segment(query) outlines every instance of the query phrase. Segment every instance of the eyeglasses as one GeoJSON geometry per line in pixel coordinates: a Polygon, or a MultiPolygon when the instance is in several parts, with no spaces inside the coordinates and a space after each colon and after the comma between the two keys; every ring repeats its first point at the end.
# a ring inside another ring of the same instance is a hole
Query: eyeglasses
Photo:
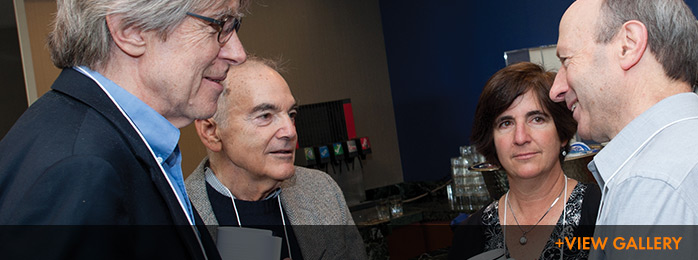
{"type": "Polygon", "coordinates": [[[229,40],[233,33],[233,31],[238,32],[241,25],[241,18],[237,18],[232,16],[228,16],[220,20],[188,12],[186,14],[193,17],[209,22],[212,27],[218,32],[218,42],[222,45],[226,43],[229,40]]]}

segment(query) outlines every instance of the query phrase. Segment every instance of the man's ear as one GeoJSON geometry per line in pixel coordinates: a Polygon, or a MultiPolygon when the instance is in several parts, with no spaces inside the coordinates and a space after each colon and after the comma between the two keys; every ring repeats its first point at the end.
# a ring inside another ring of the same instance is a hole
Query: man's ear
{"type": "Polygon", "coordinates": [[[619,56],[622,69],[627,71],[639,62],[644,54],[648,44],[648,34],[645,25],[639,21],[635,20],[630,20],[623,24],[621,28],[620,35],[621,52],[619,56]]]}
{"type": "Polygon", "coordinates": [[[214,152],[220,152],[222,149],[222,143],[220,138],[218,135],[218,127],[216,122],[211,119],[198,119],[194,121],[197,134],[204,145],[210,150],[214,152]]]}
{"type": "Polygon", "coordinates": [[[122,51],[130,56],[135,57],[141,56],[145,51],[145,41],[142,30],[133,26],[124,27],[122,16],[118,15],[108,15],[106,18],[107,25],[114,42],[122,51]]]}

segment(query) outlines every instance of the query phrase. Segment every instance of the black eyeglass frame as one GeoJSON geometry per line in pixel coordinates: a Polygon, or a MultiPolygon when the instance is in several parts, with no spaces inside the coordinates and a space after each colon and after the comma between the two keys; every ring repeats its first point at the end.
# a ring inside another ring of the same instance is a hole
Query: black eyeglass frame
{"type": "Polygon", "coordinates": [[[217,41],[222,45],[226,43],[230,38],[234,32],[238,32],[241,25],[242,18],[235,17],[231,16],[226,17],[221,20],[216,19],[189,12],[185,14],[197,18],[210,23],[210,24],[218,33],[217,41]],[[231,24],[229,28],[226,28],[226,24],[231,24]],[[232,18],[232,23],[229,23],[231,18],[232,18]]]}

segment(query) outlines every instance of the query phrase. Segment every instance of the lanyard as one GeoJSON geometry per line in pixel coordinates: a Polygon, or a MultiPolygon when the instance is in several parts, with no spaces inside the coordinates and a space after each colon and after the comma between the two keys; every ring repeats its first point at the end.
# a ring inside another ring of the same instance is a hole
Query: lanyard
{"type": "MultiPolygon", "coordinates": [[[[237,207],[235,201],[235,197],[226,186],[222,184],[214,174],[211,168],[206,167],[204,171],[205,179],[216,191],[222,194],[226,195],[231,198],[231,200],[235,214],[236,219],[239,227],[242,227],[237,207]]],[[[278,190],[270,195],[266,199],[272,198],[276,195],[281,216],[284,233],[285,238],[287,246],[289,258],[292,257],[291,252],[290,245],[290,241],[288,237],[288,234],[285,221],[284,212],[282,207],[280,190],[278,190]]]]}
{"type": "Polygon", "coordinates": [[[694,117],[689,117],[676,120],[665,125],[656,131],[651,135],[622,163],[608,179],[609,180],[604,180],[605,184],[597,215],[597,224],[601,219],[602,215],[601,214],[604,204],[607,191],[608,191],[608,184],[610,184],[612,179],[616,176],[625,165],[638,154],[640,150],[641,150],[653,139],[660,133],[664,130],[671,126],[681,122],[691,120],[698,119],[698,116],[692,116],[694,117]]]}
{"type": "MultiPolygon", "coordinates": [[[[292,256],[291,254],[290,243],[288,236],[285,220],[284,216],[284,212],[282,208],[281,198],[281,194],[278,194],[277,199],[279,208],[281,215],[282,223],[284,231],[285,238],[287,246],[289,258],[293,257],[292,256]]],[[[236,217],[239,227],[242,227],[239,216],[235,201],[234,196],[228,191],[229,194],[232,202],[236,217]]]]}

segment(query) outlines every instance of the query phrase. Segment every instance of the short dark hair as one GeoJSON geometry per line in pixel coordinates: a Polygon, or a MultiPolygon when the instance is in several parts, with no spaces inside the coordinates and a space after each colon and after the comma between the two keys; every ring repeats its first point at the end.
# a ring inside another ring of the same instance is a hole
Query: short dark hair
{"type": "MultiPolygon", "coordinates": [[[[477,151],[484,155],[488,162],[500,166],[494,141],[494,134],[495,120],[510,107],[516,98],[530,91],[538,100],[541,106],[551,115],[561,142],[570,140],[576,132],[577,123],[572,116],[572,112],[568,110],[564,102],[556,103],[551,100],[548,95],[555,78],[556,73],[547,71],[541,66],[530,62],[522,62],[510,65],[498,71],[486,82],[478,103],[475,113],[471,139],[472,144],[476,147],[477,151]]],[[[565,158],[561,154],[560,161],[565,158]]]]}

